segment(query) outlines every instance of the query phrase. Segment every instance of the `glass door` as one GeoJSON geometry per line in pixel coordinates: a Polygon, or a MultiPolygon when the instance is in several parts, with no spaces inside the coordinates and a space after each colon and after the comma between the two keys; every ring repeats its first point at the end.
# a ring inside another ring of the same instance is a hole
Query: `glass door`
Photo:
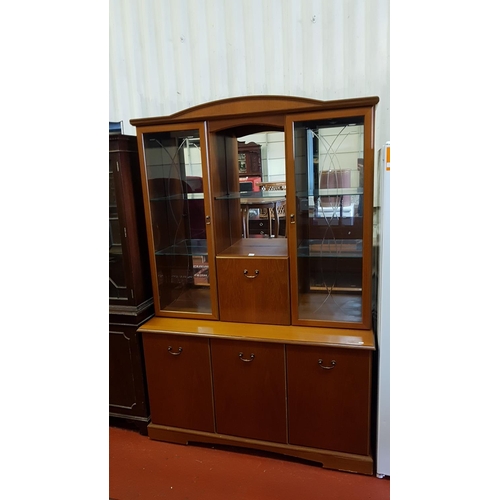
{"type": "Polygon", "coordinates": [[[371,111],[362,112],[356,116],[345,112],[323,113],[287,117],[288,136],[294,139],[289,147],[289,163],[292,194],[289,198],[295,200],[295,213],[290,217],[291,238],[290,247],[292,271],[291,287],[294,304],[292,308],[292,323],[300,325],[307,325],[368,328],[371,322],[371,245],[370,230],[371,216],[367,216],[367,204],[371,213],[372,197],[373,157],[371,131],[371,111]],[[369,169],[365,168],[367,147],[369,151],[369,169]],[[367,132],[367,120],[370,125],[367,132]]]}
{"type": "Polygon", "coordinates": [[[191,124],[189,130],[183,130],[173,127],[164,127],[141,133],[138,139],[143,148],[143,184],[148,187],[144,197],[148,200],[146,210],[148,219],[150,251],[155,287],[155,308],[158,315],[178,317],[198,317],[202,315],[208,318],[217,318],[215,274],[210,271],[214,269],[209,199],[207,195],[207,151],[203,124],[191,124]]]}
{"type": "Polygon", "coordinates": [[[129,298],[126,280],[126,272],[124,258],[124,253],[122,243],[122,232],[123,224],[120,220],[118,204],[119,196],[119,183],[116,174],[115,169],[119,163],[119,154],[110,154],[109,159],[109,297],[111,302],[118,304],[127,302],[129,298]]]}

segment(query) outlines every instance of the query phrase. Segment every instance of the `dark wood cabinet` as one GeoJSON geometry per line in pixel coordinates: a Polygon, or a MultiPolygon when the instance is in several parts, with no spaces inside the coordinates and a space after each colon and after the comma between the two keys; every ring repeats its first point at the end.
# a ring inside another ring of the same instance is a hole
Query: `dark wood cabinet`
{"type": "Polygon", "coordinates": [[[124,419],[135,423],[142,433],[147,433],[146,427],[150,420],[146,380],[141,339],[136,329],[153,315],[154,311],[147,245],[144,212],[136,136],[110,135],[109,140],[109,411],[110,417],[124,419]]]}
{"type": "Polygon", "coordinates": [[[240,176],[254,176],[256,175],[261,176],[262,172],[261,145],[252,142],[250,143],[238,142],[238,172],[240,176]]]}
{"type": "Polygon", "coordinates": [[[377,96],[330,102],[283,96],[248,96],[204,104],[169,116],[130,120],[137,129],[155,315],[137,329],[145,336],[145,354],[152,418],[148,431],[150,438],[181,443],[202,442],[255,448],[320,462],[325,467],[372,474],[371,429],[372,368],[375,343],[372,325],[372,249],[374,161],[374,115],[377,96]],[[251,177],[263,177],[259,192],[239,183],[251,177]],[[263,137],[275,132],[282,134],[267,141],[263,137]]]}

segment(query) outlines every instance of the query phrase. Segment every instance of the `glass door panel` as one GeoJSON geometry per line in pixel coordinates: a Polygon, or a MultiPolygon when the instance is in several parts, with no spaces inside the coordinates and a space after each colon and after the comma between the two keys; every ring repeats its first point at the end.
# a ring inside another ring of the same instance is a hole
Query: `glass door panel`
{"type": "Polygon", "coordinates": [[[179,131],[176,130],[143,134],[143,142],[154,253],[154,265],[156,274],[159,306],[160,311],[174,313],[193,313],[212,314],[212,308],[210,288],[210,263],[207,239],[204,186],[205,180],[202,156],[205,154],[200,145],[200,130],[195,129],[179,131]]]}
{"type": "Polygon", "coordinates": [[[356,118],[342,118],[297,122],[293,123],[294,145],[294,176],[296,207],[296,236],[295,240],[297,261],[298,320],[346,323],[362,323],[363,231],[363,191],[364,121],[362,117],[356,118]]]}
{"type": "Polygon", "coordinates": [[[121,235],[122,229],[122,224],[120,223],[119,216],[117,198],[117,192],[118,188],[116,184],[113,167],[115,163],[118,163],[118,156],[110,155],[109,164],[109,298],[118,301],[128,301],[128,295],[126,281],[125,267],[121,235]]]}

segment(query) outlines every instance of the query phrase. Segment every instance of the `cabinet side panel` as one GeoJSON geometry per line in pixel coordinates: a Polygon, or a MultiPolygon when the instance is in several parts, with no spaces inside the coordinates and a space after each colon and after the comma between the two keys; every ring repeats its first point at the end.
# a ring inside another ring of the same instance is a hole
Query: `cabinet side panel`
{"type": "Polygon", "coordinates": [[[208,339],[200,338],[189,338],[173,335],[143,333],[143,341],[152,423],[209,432],[214,432],[213,408],[211,378],[209,343],[208,339]]]}
{"type": "Polygon", "coordinates": [[[342,452],[369,455],[370,414],[371,352],[352,349],[337,349],[287,345],[288,408],[289,414],[289,440],[290,444],[326,449],[342,452]]]}

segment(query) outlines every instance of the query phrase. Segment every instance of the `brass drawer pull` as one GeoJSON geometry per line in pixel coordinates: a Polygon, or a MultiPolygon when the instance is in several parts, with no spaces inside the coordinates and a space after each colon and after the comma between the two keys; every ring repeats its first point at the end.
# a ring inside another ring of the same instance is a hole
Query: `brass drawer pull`
{"type": "Polygon", "coordinates": [[[255,275],[248,275],[248,271],[246,268],[243,272],[246,278],[251,279],[252,279],[256,278],[259,273],[259,270],[255,270],[255,275]]]}
{"type": "Polygon", "coordinates": [[[241,352],[239,353],[239,357],[242,361],[246,362],[250,362],[253,361],[254,357],[255,357],[254,353],[251,353],[250,355],[250,359],[247,359],[243,358],[243,352],[241,352]]]}
{"type": "Polygon", "coordinates": [[[181,354],[183,350],[182,347],[180,347],[178,348],[178,352],[172,352],[172,347],[170,346],[169,345],[167,349],[170,354],[174,356],[177,356],[181,354]]]}
{"type": "Polygon", "coordinates": [[[318,362],[321,368],[325,369],[330,370],[335,367],[336,363],[336,361],[334,360],[331,361],[331,366],[325,366],[321,363],[323,363],[323,360],[321,359],[319,359],[318,362]]]}

